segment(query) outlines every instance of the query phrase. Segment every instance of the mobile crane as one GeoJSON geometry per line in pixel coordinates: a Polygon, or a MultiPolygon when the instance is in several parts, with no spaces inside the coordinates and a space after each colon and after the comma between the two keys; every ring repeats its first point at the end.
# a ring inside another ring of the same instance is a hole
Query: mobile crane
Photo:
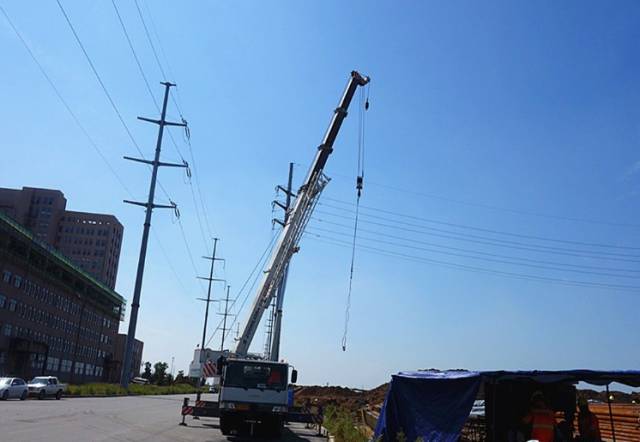
{"type": "MultiPolygon", "coordinates": [[[[357,88],[366,85],[370,78],[353,71],[308,173],[304,182],[297,192],[295,202],[274,248],[258,289],[249,315],[233,354],[219,359],[219,371],[221,375],[219,402],[220,429],[223,434],[241,433],[248,429],[252,433],[257,424],[267,433],[280,435],[289,405],[289,372],[291,367],[290,383],[297,383],[297,371],[287,363],[278,361],[279,349],[272,351],[268,361],[249,354],[249,349],[262,317],[272,302],[291,258],[299,249],[299,242],[322,191],[329,181],[323,171],[357,88]]],[[[280,343],[280,329],[276,328],[274,342],[280,343]]]]}

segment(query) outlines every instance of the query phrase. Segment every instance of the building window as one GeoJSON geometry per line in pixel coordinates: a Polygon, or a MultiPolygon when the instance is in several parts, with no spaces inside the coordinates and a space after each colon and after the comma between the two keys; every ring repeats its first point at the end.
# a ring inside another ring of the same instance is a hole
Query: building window
{"type": "Polygon", "coordinates": [[[4,365],[6,362],[6,352],[2,351],[0,351],[0,366],[4,365]]]}
{"type": "Polygon", "coordinates": [[[6,304],[6,297],[4,295],[0,295],[0,308],[4,308],[6,304]]]}
{"type": "Polygon", "coordinates": [[[84,370],[84,363],[76,362],[75,366],[75,370],[74,373],[77,374],[83,374],[84,370]]]}
{"type": "Polygon", "coordinates": [[[4,271],[3,272],[3,282],[8,283],[10,283],[11,279],[11,277],[12,273],[6,270],[4,271]]]}
{"type": "Polygon", "coordinates": [[[59,361],[59,359],[57,358],[53,358],[49,357],[47,360],[47,370],[50,371],[58,371],[59,361]]]}
{"type": "Polygon", "coordinates": [[[11,336],[12,330],[12,325],[10,324],[5,324],[4,327],[3,331],[5,336],[11,336]]]}
{"type": "Polygon", "coordinates": [[[61,372],[67,373],[71,371],[72,363],[72,361],[70,360],[64,360],[64,358],[61,362],[60,369],[61,372]]]}
{"type": "Polygon", "coordinates": [[[85,374],[88,375],[93,376],[94,372],[93,373],[94,367],[92,364],[86,364],[85,374]]]}
{"type": "Polygon", "coordinates": [[[17,304],[17,301],[13,299],[11,299],[9,303],[9,311],[14,312],[15,312],[17,304]]]}

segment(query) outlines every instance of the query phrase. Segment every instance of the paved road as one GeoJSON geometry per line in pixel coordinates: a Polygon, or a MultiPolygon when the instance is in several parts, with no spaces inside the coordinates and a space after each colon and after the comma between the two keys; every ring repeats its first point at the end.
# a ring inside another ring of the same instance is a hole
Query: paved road
{"type": "MultiPolygon", "coordinates": [[[[218,418],[203,418],[197,420],[187,417],[187,427],[178,426],[183,395],[171,396],[122,397],[114,398],[64,398],[59,401],[53,399],[20,401],[16,400],[0,401],[0,441],[27,442],[45,441],[49,442],[120,441],[186,441],[218,442],[237,439],[223,437],[218,428],[218,418]]],[[[285,428],[282,440],[289,441],[308,441],[319,442],[327,440],[317,436],[310,430],[306,430],[302,424],[294,424],[285,428]]]]}

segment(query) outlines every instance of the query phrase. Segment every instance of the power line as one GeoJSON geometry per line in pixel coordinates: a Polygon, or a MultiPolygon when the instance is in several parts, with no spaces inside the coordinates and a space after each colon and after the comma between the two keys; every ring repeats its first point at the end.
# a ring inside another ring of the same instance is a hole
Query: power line
{"type": "MultiPolygon", "coordinates": [[[[169,74],[172,78],[176,78],[172,70],[171,65],[165,51],[153,19],[153,15],[149,7],[148,3],[143,1],[144,7],[146,8],[148,17],[151,24],[151,28],[156,39],[162,55],[166,64],[167,69],[169,74]]],[[[174,104],[178,110],[181,117],[183,113],[181,109],[180,101],[180,93],[179,88],[176,88],[176,92],[177,100],[172,93],[171,97],[174,104]]]]}
{"type": "MultiPolygon", "coordinates": [[[[388,228],[438,237],[473,243],[520,250],[524,250],[543,253],[579,257],[585,257],[595,259],[616,261],[623,262],[640,263],[640,260],[621,257],[617,257],[617,254],[603,253],[581,250],[570,249],[536,245],[496,239],[481,236],[449,231],[417,224],[408,223],[387,218],[370,215],[363,215],[366,216],[415,227],[421,230],[368,220],[361,220],[361,222],[388,228]],[[445,232],[443,233],[432,233],[434,232],[445,232]]],[[[337,214],[321,210],[315,212],[328,216],[351,220],[353,218],[341,214],[337,214]]],[[[620,255],[623,256],[630,256],[635,258],[638,256],[632,255],[620,255]]]]}
{"type": "MultiPolygon", "coordinates": [[[[155,106],[159,111],[159,106],[150,86],[149,82],[132,42],[121,15],[114,0],[112,0],[112,3],[122,30],[138,68],[140,74],[146,86],[148,92],[155,106]]],[[[195,196],[190,181],[191,193],[195,208],[196,216],[205,249],[207,251],[207,242],[195,196]]],[[[175,148],[178,152],[183,162],[184,160],[175,141],[171,132],[168,133],[175,148]]],[[[210,230],[208,236],[212,236],[210,230]]],[[[186,248],[190,248],[187,244],[186,248]]]]}
{"type": "MultiPolygon", "coordinates": [[[[613,277],[618,278],[624,278],[639,279],[640,276],[615,274],[603,272],[575,269],[569,269],[542,264],[522,263],[509,260],[486,257],[479,257],[467,254],[432,249],[413,245],[403,244],[378,238],[364,237],[361,236],[360,239],[399,247],[435,253],[464,258],[468,258],[496,263],[521,266],[539,269],[566,272],[571,272],[589,275],[613,277]]],[[[317,227],[313,227],[312,229],[327,233],[343,236],[350,237],[349,233],[337,232],[333,230],[317,227]]]]}
{"type": "Polygon", "coordinates": [[[48,83],[75,123],[88,140],[90,144],[128,195],[133,198],[133,194],[108,160],[93,138],[80,121],[53,81],[20,33],[4,8],[0,4],[0,9],[13,31],[24,47],[48,83]]]}
{"type": "MultiPolygon", "coordinates": [[[[198,271],[194,261],[192,252],[187,239],[180,217],[177,217],[177,223],[179,227],[181,234],[189,259],[191,265],[195,275],[198,276],[198,271]]],[[[198,280],[201,289],[204,294],[205,289],[200,280],[198,280]]]]}
{"type": "MultiPolygon", "coordinates": [[[[118,118],[127,133],[128,136],[136,149],[143,159],[146,160],[145,156],[121,114],[106,86],[99,74],[92,60],[84,46],[79,36],[71,22],[69,17],[59,0],[56,1],[67,23],[93,72],[96,78],[118,118]]],[[[171,199],[167,191],[158,179],[158,185],[167,199],[171,200],[171,199]]],[[[169,131],[169,135],[171,136],[171,132],[169,131]]]]}
{"type": "Polygon", "coordinates": [[[169,80],[163,68],[152,40],[148,29],[142,12],[139,5],[138,0],[134,0],[135,5],[139,16],[143,25],[144,30],[153,52],[154,56],[159,68],[162,75],[164,79],[169,80]]]}
{"type": "MultiPolygon", "coordinates": [[[[509,255],[505,255],[486,252],[476,250],[444,245],[420,240],[415,238],[408,238],[387,233],[375,230],[363,229],[359,229],[363,232],[370,233],[379,236],[396,239],[443,249],[456,251],[512,260],[517,260],[534,263],[541,264],[563,266],[592,270],[633,273],[640,273],[640,270],[605,267],[566,263],[554,261],[539,260],[520,257],[509,255]]],[[[312,217],[312,219],[323,224],[327,224],[347,229],[352,228],[347,225],[330,221],[315,217],[312,217]]],[[[345,235],[343,232],[339,234],[345,235]]],[[[433,252],[440,253],[438,251],[433,252]]]]}
{"type": "MultiPolygon", "coordinates": [[[[255,272],[264,265],[265,259],[274,246],[277,235],[274,233],[266,247],[250,273],[237,293],[230,307],[233,308],[249,282],[255,274],[256,275],[251,286],[247,292],[241,306],[236,314],[233,322],[229,328],[232,328],[236,321],[252,289],[255,285],[260,274],[255,272]]],[[[205,346],[208,346],[211,341],[215,336],[216,332],[219,330],[222,323],[221,319],[218,325],[208,340],[205,346]]]]}
{"type": "MultiPolygon", "coordinates": [[[[394,211],[363,205],[361,208],[368,210],[420,221],[428,223],[464,229],[477,231],[499,235],[508,236],[526,239],[532,239],[540,241],[552,242],[593,247],[632,250],[640,250],[640,247],[624,246],[610,244],[596,243],[578,241],[538,236],[477,227],[468,225],[448,222],[421,217],[401,213],[394,211]]],[[[345,205],[353,206],[353,203],[332,198],[326,197],[326,199],[345,205]]],[[[341,210],[347,210],[339,207],[324,204],[324,205],[341,210]]]]}
{"type": "Polygon", "coordinates": [[[81,40],[64,8],[60,2],[60,0],[56,0],[57,3],[66,21],[85,57],[90,67],[113,109],[132,142],[140,154],[145,158],[140,148],[123,118],[111,95],[105,85],[85,47],[81,40]]]}
{"type": "MultiPolygon", "coordinates": [[[[210,222],[202,194],[197,167],[189,135],[187,131],[186,141],[188,145],[191,163],[196,181],[196,186],[198,195],[202,209],[202,215],[204,218],[207,231],[209,237],[213,236],[210,222]]],[[[152,38],[141,8],[140,7],[138,0],[135,0],[136,8],[148,41],[161,74],[166,78],[166,74],[152,38]]],[[[191,181],[189,179],[189,184],[199,226],[205,247],[207,243],[202,222],[198,205],[191,181]]],[[[151,13],[147,5],[148,16],[162,54],[165,59],[169,73],[173,76],[169,62],[160,39],[157,33],[151,13]]],[[[172,93],[171,97],[181,117],[185,121],[181,107],[172,93]]],[[[185,161],[172,135],[170,134],[171,139],[178,153],[183,161],[185,161]]]]}
{"type": "Polygon", "coordinates": [[[137,65],[139,71],[143,79],[146,86],[147,90],[153,101],[158,112],[160,109],[159,105],[155,96],[151,88],[148,80],[138,56],[136,52],[127,30],[123,20],[119,11],[116,4],[115,0],[112,0],[112,4],[116,13],[119,22],[133,56],[137,65]]]}
{"type": "MultiPolygon", "coordinates": [[[[150,45],[156,61],[160,70],[161,74],[165,80],[169,80],[163,68],[159,58],[154,44],[152,40],[148,29],[141,9],[137,0],[134,1],[134,2],[144,29],[148,41],[150,45]]],[[[170,132],[170,138],[174,147],[180,158],[184,162],[184,158],[172,134],[170,132]]],[[[180,112],[179,108],[175,102],[174,98],[174,103],[178,109],[181,117],[182,117],[182,112],[180,112]]],[[[173,98],[173,94],[169,96],[173,98]]]]}
{"type": "MultiPolygon", "coordinates": [[[[541,213],[518,209],[509,208],[481,203],[465,201],[434,194],[427,193],[376,182],[368,181],[368,184],[379,187],[384,188],[401,193],[420,196],[426,198],[439,200],[455,204],[481,208],[489,210],[498,211],[525,216],[529,216],[566,221],[621,227],[629,228],[640,229],[640,225],[629,223],[622,223],[593,219],[558,215],[541,213]]],[[[351,176],[334,173],[332,175],[351,180],[351,176]]]]}
{"type": "MultiPolygon", "coordinates": [[[[435,265],[469,272],[491,274],[511,278],[528,280],[589,288],[603,288],[614,289],[620,291],[631,291],[635,292],[640,290],[640,286],[633,286],[593,282],[572,280],[502,271],[430,259],[414,255],[406,254],[375,247],[359,245],[358,248],[376,254],[381,254],[387,256],[394,257],[416,262],[427,263],[435,265]]],[[[316,234],[307,233],[304,235],[311,239],[342,247],[348,248],[352,247],[350,243],[316,234]]]]}
{"type": "Polygon", "coordinates": [[[189,292],[183,282],[171,261],[168,254],[155,230],[152,225],[151,231],[154,236],[154,238],[162,253],[164,257],[167,264],[171,270],[176,280],[181,288],[185,294],[189,293],[189,292]]]}

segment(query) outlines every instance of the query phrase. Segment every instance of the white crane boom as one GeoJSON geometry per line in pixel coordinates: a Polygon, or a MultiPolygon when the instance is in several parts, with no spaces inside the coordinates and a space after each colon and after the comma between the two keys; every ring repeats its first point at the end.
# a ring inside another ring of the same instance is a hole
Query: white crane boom
{"type": "MultiPolygon", "coordinates": [[[[329,180],[323,173],[326,162],[333,150],[333,146],[350,104],[358,86],[364,86],[370,81],[369,77],[364,76],[352,70],[350,78],[338,106],[335,110],[332,119],[306,178],[297,195],[296,200],[287,222],[283,228],[270,258],[268,266],[259,286],[250,313],[239,340],[235,352],[238,357],[245,357],[264,313],[271,303],[291,256],[297,251],[299,241],[323,189],[329,180]]],[[[279,336],[273,339],[280,341],[279,336]]]]}

